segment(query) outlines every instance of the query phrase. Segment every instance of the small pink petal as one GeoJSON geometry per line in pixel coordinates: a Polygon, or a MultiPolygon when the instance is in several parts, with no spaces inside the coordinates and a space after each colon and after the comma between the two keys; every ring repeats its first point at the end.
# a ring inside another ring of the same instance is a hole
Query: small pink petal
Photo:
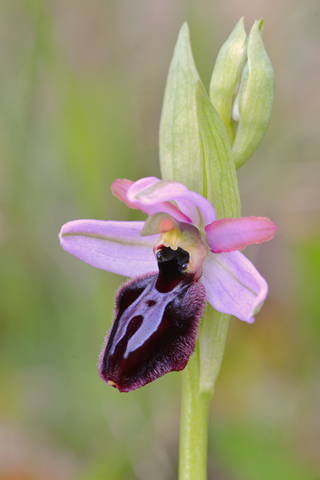
{"type": "MultiPolygon", "coordinates": [[[[175,201],[183,214],[190,218],[192,222],[195,226],[199,226],[202,219],[203,227],[216,219],[215,211],[210,202],[201,195],[195,192],[189,191],[188,188],[181,183],[169,180],[160,181],[157,183],[152,183],[146,188],[145,179],[141,179],[130,186],[127,193],[129,201],[135,204],[139,203],[142,211],[147,206],[166,203],[171,201],[175,201]]],[[[179,219],[175,216],[176,220],[183,221],[179,219]]],[[[166,213],[171,213],[167,211],[166,213]]]]}
{"type": "Polygon", "coordinates": [[[191,223],[190,218],[181,211],[173,204],[168,201],[159,201],[157,200],[149,204],[145,204],[138,200],[136,200],[134,196],[127,194],[133,185],[137,189],[141,189],[142,191],[151,187],[156,184],[160,183],[162,181],[154,177],[146,177],[134,182],[124,179],[118,179],[112,184],[111,189],[113,194],[130,208],[134,209],[138,209],[149,215],[156,213],[163,212],[169,214],[179,221],[189,223],[191,223]]]}
{"type": "Polygon", "coordinates": [[[133,203],[128,200],[127,196],[127,192],[130,187],[133,183],[131,180],[123,179],[118,179],[113,182],[111,186],[111,190],[114,196],[115,196],[121,201],[126,204],[129,208],[135,209],[139,209],[139,207],[135,206],[133,203]]]}
{"type": "Polygon", "coordinates": [[[255,243],[261,243],[272,239],[277,231],[277,226],[269,219],[265,217],[259,217],[249,216],[251,217],[232,218],[228,218],[216,221],[205,227],[207,242],[210,248],[211,252],[216,253],[229,252],[243,249],[247,245],[255,243]]]}
{"type": "Polygon", "coordinates": [[[78,220],[66,223],[62,228],[60,234],[60,242],[63,249],[79,258],[92,266],[128,277],[132,277],[154,271],[157,271],[157,264],[153,252],[153,246],[158,236],[141,237],[140,234],[145,222],[127,222],[88,220],[78,220]]]}
{"type": "Polygon", "coordinates": [[[233,252],[217,254],[209,253],[206,258],[203,264],[203,274],[200,280],[205,285],[208,302],[217,310],[223,313],[231,314],[246,322],[250,323],[254,323],[254,316],[260,309],[268,293],[268,287],[267,283],[248,259],[241,252],[237,251],[233,252]]]}

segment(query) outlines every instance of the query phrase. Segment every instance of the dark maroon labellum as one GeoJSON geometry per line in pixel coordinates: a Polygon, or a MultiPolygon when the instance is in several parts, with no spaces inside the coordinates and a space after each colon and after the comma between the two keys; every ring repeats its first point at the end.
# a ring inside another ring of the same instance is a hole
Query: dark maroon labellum
{"type": "Polygon", "coordinates": [[[167,246],[157,252],[159,274],[153,274],[132,280],[120,288],[116,301],[116,314],[114,323],[101,356],[100,369],[100,375],[109,384],[123,392],[131,391],[148,383],[171,371],[179,371],[184,369],[195,347],[200,319],[203,312],[205,300],[205,290],[202,284],[194,281],[194,276],[186,272],[190,255],[180,248],[173,250],[167,246]]]}

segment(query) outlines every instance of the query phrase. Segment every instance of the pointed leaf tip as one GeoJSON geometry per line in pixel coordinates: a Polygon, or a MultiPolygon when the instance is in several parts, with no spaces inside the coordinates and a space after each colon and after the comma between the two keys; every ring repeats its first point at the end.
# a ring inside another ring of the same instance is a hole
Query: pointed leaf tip
{"type": "Polygon", "coordinates": [[[188,25],[185,21],[181,28],[175,48],[168,75],[161,117],[159,145],[160,153],[160,166],[163,179],[177,180],[185,184],[188,188],[201,194],[203,193],[202,159],[202,153],[197,121],[195,98],[195,89],[199,76],[194,61],[190,42],[188,25]],[[196,170],[197,175],[193,175],[196,170]]]}

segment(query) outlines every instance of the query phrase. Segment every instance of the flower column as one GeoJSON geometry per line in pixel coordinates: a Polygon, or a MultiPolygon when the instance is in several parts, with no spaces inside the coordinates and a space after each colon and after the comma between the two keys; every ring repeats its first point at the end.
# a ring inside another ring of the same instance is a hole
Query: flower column
{"type": "MultiPolygon", "coordinates": [[[[248,38],[245,32],[242,18],[219,53],[211,80],[209,99],[201,83],[194,62],[190,44],[188,27],[185,23],[180,32],[168,76],[160,128],[160,163],[163,178],[180,181],[189,188],[205,196],[215,206],[217,219],[240,217],[240,200],[235,168],[244,164],[257,148],[269,124],[273,99],[273,71],[261,38],[262,21],[255,22],[248,38]],[[237,130],[235,135],[234,126],[237,121],[237,130]],[[239,91],[235,90],[240,83],[239,91]]],[[[180,480],[204,480],[207,475],[207,440],[208,408],[222,360],[230,316],[219,312],[208,305],[204,317],[197,347],[183,373],[179,476],[180,480]]]]}

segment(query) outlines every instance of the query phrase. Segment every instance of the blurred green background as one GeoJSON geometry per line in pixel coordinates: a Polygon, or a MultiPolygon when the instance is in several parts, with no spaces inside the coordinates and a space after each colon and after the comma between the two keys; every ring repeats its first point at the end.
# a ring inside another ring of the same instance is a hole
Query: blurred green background
{"type": "Polygon", "coordinates": [[[138,212],[129,210],[110,194],[110,183],[115,179],[159,175],[158,154],[158,129],[165,81],[178,32],[185,19],[189,22],[195,59],[204,84],[208,86],[216,54],[240,17],[244,15],[247,32],[256,18],[265,18],[264,40],[276,74],[275,104],[270,128],[255,156],[238,172],[244,215],[267,215],[279,225],[278,236],[270,243],[246,249],[246,253],[269,282],[271,294],[253,326],[232,318],[223,366],[211,407],[209,442],[209,480],[300,480],[320,478],[320,368],[319,356],[320,318],[319,138],[320,85],[320,0],[237,1],[231,0],[45,0],[1,0],[0,23],[0,466],[0,480],[175,480],[177,473],[181,374],[173,373],[131,394],[122,394],[104,384],[98,376],[96,363],[104,335],[111,325],[114,292],[123,279],[84,264],[61,249],[57,237],[62,224],[72,219],[87,218],[128,220],[145,218],[138,212]]]}

